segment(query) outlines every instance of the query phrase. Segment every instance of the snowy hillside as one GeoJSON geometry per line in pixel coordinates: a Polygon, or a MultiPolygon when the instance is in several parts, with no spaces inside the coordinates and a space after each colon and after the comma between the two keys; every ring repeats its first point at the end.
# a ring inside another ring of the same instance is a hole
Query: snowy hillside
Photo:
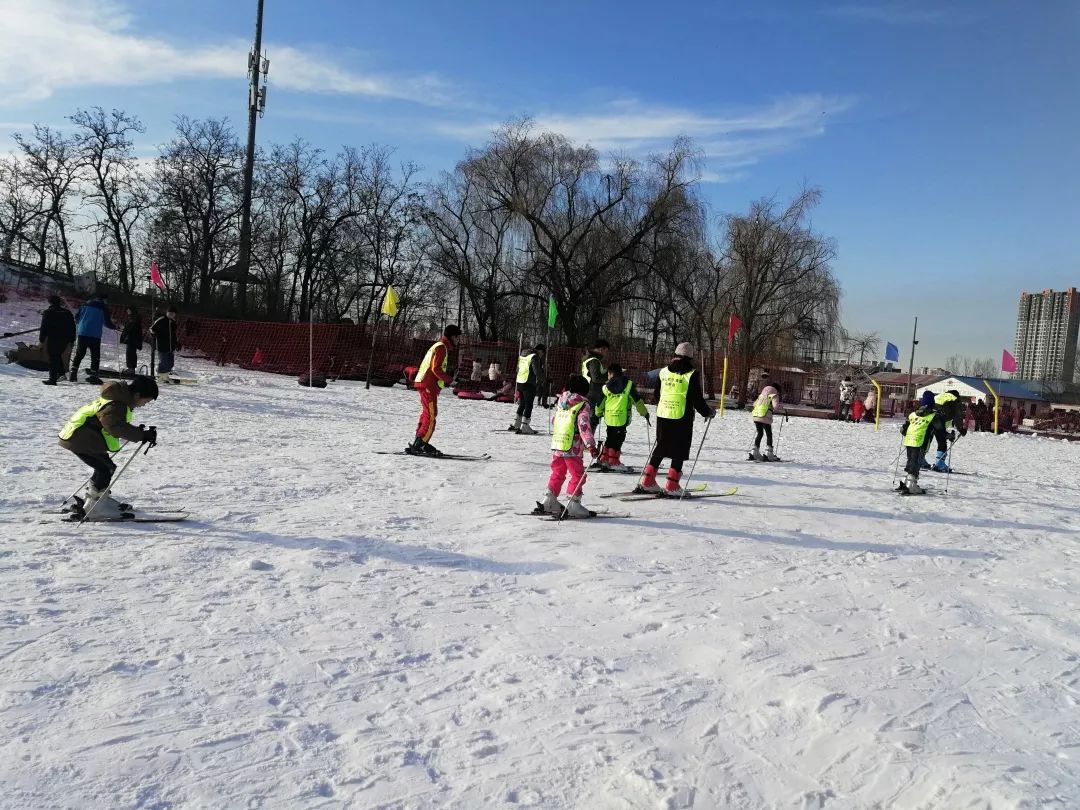
{"type": "MultiPolygon", "coordinates": [[[[1074,808],[1080,805],[1080,446],[1014,437],[968,436],[957,445],[954,461],[968,476],[925,476],[934,495],[903,499],[889,492],[898,431],[799,419],[785,426],[779,450],[793,464],[752,464],[743,460],[752,433],[746,413],[732,412],[713,426],[696,478],[715,489],[737,484],[739,495],[690,503],[622,503],[595,497],[633,484],[630,478],[593,475],[584,502],[631,512],[630,518],[555,525],[522,515],[543,492],[548,466],[547,439],[500,434],[511,407],[443,398],[436,444],[447,451],[492,452],[489,463],[436,462],[372,453],[405,446],[419,412],[414,394],[345,383],[308,391],[289,379],[180,360],[177,369],[200,377],[198,386],[172,386],[136,419],[159,426],[160,445],[133,463],[117,494],[140,505],[188,507],[194,519],[174,525],[63,525],[41,512],[65,498],[89,471],[54,442],[64,418],[97,393],[89,385],[42,386],[41,375],[1,365],[0,629],[0,806],[14,808],[444,808],[1074,808]]],[[[625,456],[636,463],[647,449],[644,425],[635,424],[625,456]]]]}

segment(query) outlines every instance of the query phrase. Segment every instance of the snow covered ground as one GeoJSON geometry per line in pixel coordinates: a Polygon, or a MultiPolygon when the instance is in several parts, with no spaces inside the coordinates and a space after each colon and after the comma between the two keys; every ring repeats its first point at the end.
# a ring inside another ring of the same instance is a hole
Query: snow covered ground
{"type": "MultiPolygon", "coordinates": [[[[310,391],[288,379],[180,360],[202,384],[170,387],[137,420],[159,425],[161,445],[133,463],[117,492],[139,504],[189,507],[194,519],[173,525],[66,525],[41,513],[76,488],[88,471],[54,442],[62,421],[97,392],[91,385],[41,386],[41,374],[0,365],[5,418],[0,423],[0,806],[14,808],[278,808],[1074,808],[1080,805],[1080,445],[971,434],[957,445],[954,463],[969,476],[925,476],[935,495],[903,499],[889,492],[899,438],[894,424],[882,429],[798,419],[785,426],[779,452],[795,462],[769,466],[743,461],[751,431],[746,413],[731,412],[711,430],[696,478],[715,488],[738,485],[738,496],[680,504],[599,500],[633,479],[594,475],[585,502],[631,512],[631,518],[556,525],[521,515],[543,491],[548,461],[546,438],[493,434],[508,422],[511,406],[444,399],[436,444],[448,451],[491,451],[489,463],[438,462],[373,454],[405,445],[418,411],[414,394],[347,383],[310,391]]],[[[634,425],[626,454],[637,461],[646,450],[644,425],[634,425]]]]}

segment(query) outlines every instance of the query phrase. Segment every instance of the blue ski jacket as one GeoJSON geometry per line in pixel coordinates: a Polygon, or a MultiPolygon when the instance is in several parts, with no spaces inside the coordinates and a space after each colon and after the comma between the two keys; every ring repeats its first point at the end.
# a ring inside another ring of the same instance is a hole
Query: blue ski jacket
{"type": "Polygon", "coordinates": [[[89,337],[101,339],[103,328],[115,329],[108,310],[104,302],[95,298],[81,306],[77,315],[77,335],[81,337],[89,337]]]}

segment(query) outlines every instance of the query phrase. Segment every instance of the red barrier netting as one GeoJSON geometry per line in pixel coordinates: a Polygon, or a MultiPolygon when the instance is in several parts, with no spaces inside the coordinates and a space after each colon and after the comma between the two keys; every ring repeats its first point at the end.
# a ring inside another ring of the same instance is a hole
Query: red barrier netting
{"type": "MultiPolygon", "coordinates": [[[[405,379],[407,368],[418,366],[437,335],[419,336],[398,331],[382,322],[375,333],[375,351],[371,352],[373,327],[348,324],[316,324],[309,329],[308,324],[225,320],[182,315],[179,319],[180,355],[199,356],[221,365],[234,365],[242,368],[295,376],[307,375],[309,364],[309,340],[312,373],[336,379],[367,380],[370,359],[372,385],[392,385],[405,379]]],[[[466,336],[450,359],[462,389],[494,392],[515,381],[519,348],[516,343],[471,340],[466,336]]],[[[548,349],[547,372],[550,393],[562,391],[570,374],[579,373],[586,351],[577,347],[555,346],[548,349]]],[[[641,389],[649,389],[645,373],[667,363],[667,356],[652,357],[646,352],[611,351],[610,362],[618,362],[641,389]]],[[[785,402],[801,399],[805,373],[779,364],[752,363],[751,389],[758,369],[767,367],[785,402]]],[[[723,357],[699,356],[698,363],[703,372],[706,392],[720,394],[723,357]]],[[[740,387],[743,378],[741,365],[732,358],[727,385],[729,394],[740,387]]],[[[123,308],[111,309],[118,326],[122,324],[123,308]]],[[[149,330],[149,313],[144,313],[144,326],[149,330]]]]}

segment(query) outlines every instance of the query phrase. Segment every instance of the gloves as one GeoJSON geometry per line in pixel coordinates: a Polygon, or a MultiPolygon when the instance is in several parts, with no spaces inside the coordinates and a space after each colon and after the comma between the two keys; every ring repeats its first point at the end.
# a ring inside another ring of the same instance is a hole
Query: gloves
{"type": "Polygon", "coordinates": [[[947,436],[949,442],[955,442],[957,435],[955,431],[948,431],[947,436]]]}
{"type": "Polygon", "coordinates": [[[966,436],[968,430],[964,427],[962,426],[958,428],[959,434],[961,437],[966,436]]]}
{"type": "Polygon", "coordinates": [[[143,429],[141,441],[146,443],[151,447],[155,446],[157,435],[155,426],[148,427],[150,428],[143,429]]]}
{"type": "Polygon", "coordinates": [[[647,413],[646,413],[644,418],[647,424],[651,425],[651,414],[647,413]]]}
{"type": "Polygon", "coordinates": [[[593,445],[588,448],[590,454],[592,458],[598,457],[599,453],[598,447],[595,445],[593,445]]]}
{"type": "Polygon", "coordinates": [[[710,408],[709,413],[703,418],[707,421],[711,420],[715,417],[717,412],[716,409],[710,408]]]}

